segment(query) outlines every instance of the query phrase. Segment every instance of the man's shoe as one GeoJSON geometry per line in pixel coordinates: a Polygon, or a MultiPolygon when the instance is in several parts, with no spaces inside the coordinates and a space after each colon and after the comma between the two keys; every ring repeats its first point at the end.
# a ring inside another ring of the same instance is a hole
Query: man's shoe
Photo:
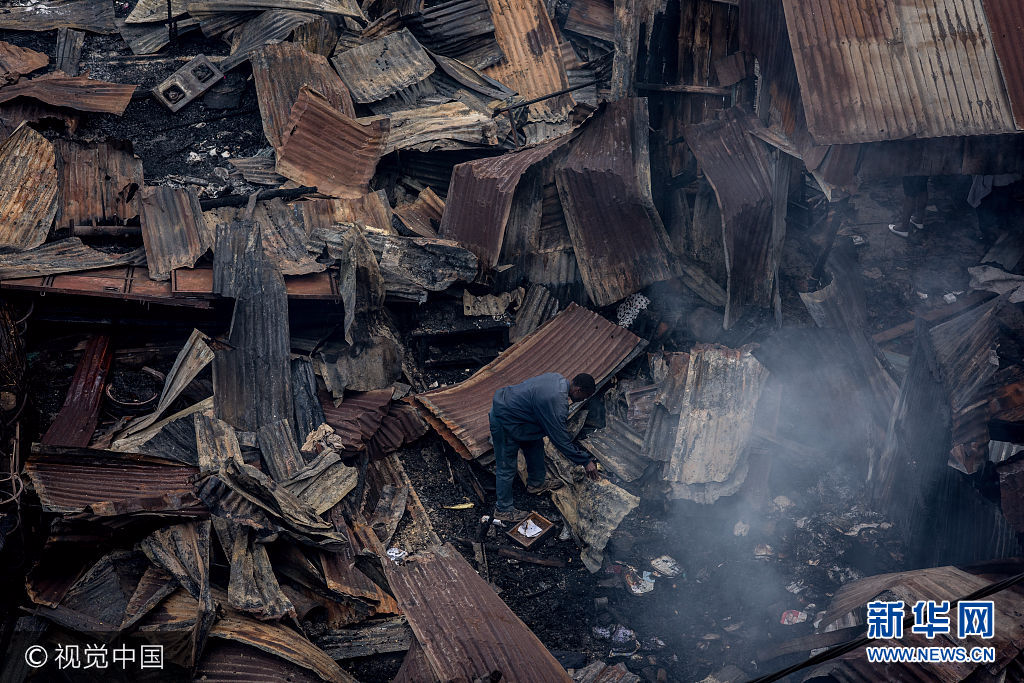
{"type": "Polygon", "coordinates": [[[922,230],[925,228],[923,218],[922,218],[915,215],[910,217],[910,224],[918,230],[922,230]]]}
{"type": "Polygon", "coordinates": [[[518,521],[527,516],[529,513],[514,508],[514,507],[507,511],[500,511],[496,508],[493,516],[495,520],[507,523],[513,523],[518,521]]]}
{"type": "Polygon", "coordinates": [[[532,495],[541,495],[545,493],[557,490],[563,486],[563,482],[559,480],[550,480],[538,486],[527,486],[527,492],[532,495]]]}
{"type": "Polygon", "coordinates": [[[900,227],[896,224],[889,224],[888,227],[889,231],[898,236],[905,238],[909,238],[909,231],[900,229],[900,227]]]}

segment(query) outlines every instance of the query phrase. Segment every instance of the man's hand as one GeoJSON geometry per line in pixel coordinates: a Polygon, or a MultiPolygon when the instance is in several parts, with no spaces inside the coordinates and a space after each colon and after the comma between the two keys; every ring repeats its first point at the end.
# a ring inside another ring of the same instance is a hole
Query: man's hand
{"type": "Polygon", "coordinates": [[[590,460],[584,467],[586,473],[588,478],[595,481],[599,479],[599,475],[596,463],[594,460],[590,460]]]}

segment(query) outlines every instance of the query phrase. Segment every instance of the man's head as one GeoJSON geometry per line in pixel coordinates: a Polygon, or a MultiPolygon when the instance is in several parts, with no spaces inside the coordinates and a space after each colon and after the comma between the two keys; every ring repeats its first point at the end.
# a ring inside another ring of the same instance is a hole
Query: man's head
{"type": "Polygon", "coordinates": [[[572,401],[581,401],[590,397],[595,392],[595,383],[594,379],[590,374],[584,373],[580,373],[573,378],[570,384],[569,391],[569,395],[572,401]]]}

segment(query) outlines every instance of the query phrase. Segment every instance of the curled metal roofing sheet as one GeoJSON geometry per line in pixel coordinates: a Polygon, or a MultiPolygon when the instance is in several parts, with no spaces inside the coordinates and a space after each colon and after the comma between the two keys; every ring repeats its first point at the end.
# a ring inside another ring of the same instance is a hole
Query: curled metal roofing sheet
{"type": "Polygon", "coordinates": [[[481,146],[497,146],[508,134],[510,126],[504,118],[494,118],[489,111],[472,108],[461,102],[446,102],[440,104],[396,111],[389,114],[390,129],[384,154],[399,150],[413,149],[426,152],[436,149],[456,149],[481,146]]]}
{"type": "MultiPolygon", "coordinates": [[[[898,139],[1006,133],[1017,131],[989,20],[980,0],[868,0],[858,3],[792,0],[783,0],[793,54],[810,132],[818,144],[848,143],[898,139]]],[[[1021,60],[1019,33],[1004,58],[1021,60]]],[[[1009,76],[1019,68],[1011,66],[1009,76]]]]}
{"type": "Polygon", "coordinates": [[[40,441],[46,445],[84,447],[89,444],[97,424],[107,376],[113,360],[113,350],[110,335],[98,334],[91,338],[77,366],[60,411],[40,441]]]}
{"type": "Polygon", "coordinates": [[[277,159],[277,172],[294,181],[317,187],[320,192],[333,196],[354,199],[365,195],[386,141],[389,127],[387,119],[379,119],[364,124],[331,107],[327,102],[304,85],[293,108],[277,159]]]}
{"type": "Polygon", "coordinates": [[[31,31],[47,31],[64,28],[74,28],[98,33],[111,34],[117,32],[113,4],[105,0],[48,0],[43,2],[21,6],[0,8],[0,29],[31,31]]]}
{"type": "Polygon", "coordinates": [[[571,680],[566,672],[529,628],[510,610],[494,591],[469,565],[452,545],[447,544],[429,552],[409,557],[401,567],[385,562],[386,575],[397,600],[406,615],[435,680],[474,681],[498,670],[502,681],[529,683],[542,681],[552,683],[571,680]]]}
{"type": "Polygon", "coordinates": [[[43,53],[6,42],[0,41],[0,80],[16,80],[18,76],[32,72],[45,66],[49,63],[49,57],[43,53]]]}
{"type": "Polygon", "coordinates": [[[356,451],[363,450],[366,444],[380,428],[382,421],[388,413],[393,390],[389,388],[378,390],[350,394],[336,407],[329,398],[321,401],[326,423],[335,429],[335,435],[342,440],[346,450],[356,451]]]}
{"type": "Polygon", "coordinates": [[[425,47],[436,53],[454,58],[475,68],[484,68],[497,62],[504,56],[494,37],[495,26],[486,0],[449,0],[403,17],[402,21],[425,47]]]}
{"type": "Polygon", "coordinates": [[[631,332],[576,304],[570,304],[566,309],[535,332],[506,350],[493,361],[460,384],[417,395],[416,399],[428,410],[431,423],[463,457],[474,458],[490,451],[488,415],[494,393],[499,389],[547,372],[556,372],[568,377],[584,372],[592,375],[599,386],[643,349],[645,342],[631,332]]]}
{"type": "Polygon", "coordinates": [[[181,267],[191,267],[212,245],[212,238],[204,220],[201,207],[195,193],[188,189],[157,186],[144,188],[141,193],[140,208],[140,219],[150,278],[157,280],[168,280],[172,270],[181,267]]]}
{"type": "Polygon", "coordinates": [[[187,9],[190,15],[203,14],[253,12],[265,10],[282,9],[330,14],[336,14],[366,20],[355,0],[196,0],[188,3],[187,9]]]}
{"type": "Polygon", "coordinates": [[[646,98],[632,98],[611,102],[605,111],[590,121],[555,174],[558,189],[583,282],[592,301],[599,306],[609,305],[653,283],[670,279],[676,275],[673,253],[667,233],[652,200],[648,148],[649,121],[646,98]]]}
{"type": "Polygon", "coordinates": [[[435,65],[428,54],[408,29],[404,29],[335,55],[331,61],[351,92],[354,100],[360,103],[376,102],[425,79],[435,71],[435,65]]]}
{"type": "Polygon", "coordinates": [[[350,117],[356,116],[347,87],[322,55],[311,54],[295,43],[284,42],[263,47],[253,52],[250,57],[265,136],[275,149],[280,147],[292,108],[303,85],[307,85],[324,97],[330,105],[350,117]]]}
{"type": "Polygon", "coordinates": [[[188,0],[143,0],[139,0],[124,21],[128,24],[166,21],[168,17],[168,4],[170,7],[170,13],[172,17],[177,17],[187,13],[188,0]]]}
{"type": "Polygon", "coordinates": [[[138,215],[137,193],[143,184],[143,164],[140,158],[111,144],[83,145],[64,140],[57,140],[56,147],[60,162],[61,184],[60,188],[61,206],[60,224],[66,226],[92,223],[110,224],[116,220],[132,219],[138,215]]]}
{"type": "Polygon", "coordinates": [[[55,166],[56,157],[53,145],[40,134],[25,124],[21,125],[0,147],[0,247],[21,250],[31,249],[43,244],[56,214],[59,179],[55,166]]]}
{"type": "Polygon", "coordinates": [[[1018,0],[982,0],[992,35],[993,44],[1018,130],[1024,128],[1024,39],[1024,5],[1018,0]]]}
{"type": "Polygon", "coordinates": [[[59,72],[49,74],[31,79],[23,79],[15,83],[0,88],[0,103],[9,101],[17,97],[29,97],[53,106],[64,107],[84,111],[121,115],[130,101],[137,85],[114,83],[91,79],[86,76],[71,77],[59,72]]]}

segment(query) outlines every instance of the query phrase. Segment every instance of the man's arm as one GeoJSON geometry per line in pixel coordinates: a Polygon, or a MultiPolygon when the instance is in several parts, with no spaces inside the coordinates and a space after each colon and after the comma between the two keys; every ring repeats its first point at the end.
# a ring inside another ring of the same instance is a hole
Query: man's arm
{"type": "Polygon", "coordinates": [[[543,411],[541,417],[544,429],[553,445],[570,460],[575,464],[585,465],[591,461],[590,455],[574,443],[572,437],[567,428],[568,406],[564,399],[559,397],[552,401],[548,402],[547,409],[543,411]]]}

